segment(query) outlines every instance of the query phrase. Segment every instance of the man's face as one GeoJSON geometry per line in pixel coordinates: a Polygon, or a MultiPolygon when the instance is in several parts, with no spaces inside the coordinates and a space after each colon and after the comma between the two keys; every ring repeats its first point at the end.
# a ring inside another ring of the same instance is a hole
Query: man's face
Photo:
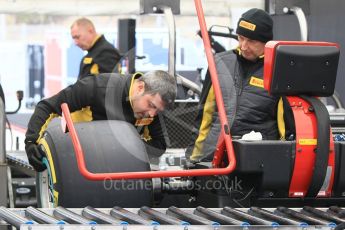
{"type": "Polygon", "coordinates": [[[165,106],[163,101],[160,95],[157,93],[153,95],[148,93],[144,93],[144,88],[139,88],[134,94],[132,97],[132,107],[134,114],[135,118],[139,119],[143,118],[154,117],[159,112],[163,111],[165,106]]]}
{"type": "Polygon", "coordinates": [[[91,46],[93,41],[92,36],[92,34],[90,30],[90,27],[84,26],[78,26],[76,23],[71,29],[71,35],[73,40],[75,44],[83,50],[88,50],[91,46]]]}
{"type": "Polygon", "coordinates": [[[264,51],[265,43],[262,42],[257,40],[253,40],[248,38],[241,35],[238,35],[239,47],[241,51],[242,56],[246,59],[251,61],[255,61],[258,57],[264,54],[264,51]]]}

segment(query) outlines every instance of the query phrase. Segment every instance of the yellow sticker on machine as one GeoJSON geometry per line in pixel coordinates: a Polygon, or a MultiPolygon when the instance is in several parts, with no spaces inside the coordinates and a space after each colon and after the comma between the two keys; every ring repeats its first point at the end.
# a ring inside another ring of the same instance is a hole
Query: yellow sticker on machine
{"type": "Polygon", "coordinates": [[[317,145],[317,139],[299,139],[298,142],[300,145],[317,145]]]}

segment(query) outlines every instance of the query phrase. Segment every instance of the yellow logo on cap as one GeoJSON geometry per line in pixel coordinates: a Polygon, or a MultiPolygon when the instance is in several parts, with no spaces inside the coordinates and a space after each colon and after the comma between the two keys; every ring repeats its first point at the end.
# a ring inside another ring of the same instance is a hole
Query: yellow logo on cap
{"type": "Polygon", "coordinates": [[[239,26],[252,31],[255,31],[256,25],[246,21],[242,20],[241,20],[239,24],[239,26]]]}
{"type": "Polygon", "coordinates": [[[252,76],[250,80],[250,85],[252,85],[257,87],[264,88],[264,84],[263,79],[262,79],[252,76]]]}

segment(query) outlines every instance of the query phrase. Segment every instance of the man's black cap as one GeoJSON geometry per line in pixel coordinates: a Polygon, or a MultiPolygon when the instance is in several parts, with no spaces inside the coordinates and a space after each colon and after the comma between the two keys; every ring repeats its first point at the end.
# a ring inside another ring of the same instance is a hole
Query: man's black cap
{"type": "Polygon", "coordinates": [[[243,36],[253,40],[257,40],[265,43],[268,41],[273,39],[273,21],[271,17],[268,13],[263,10],[255,8],[253,8],[242,14],[242,15],[238,22],[237,27],[236,33],[243,36]]]}

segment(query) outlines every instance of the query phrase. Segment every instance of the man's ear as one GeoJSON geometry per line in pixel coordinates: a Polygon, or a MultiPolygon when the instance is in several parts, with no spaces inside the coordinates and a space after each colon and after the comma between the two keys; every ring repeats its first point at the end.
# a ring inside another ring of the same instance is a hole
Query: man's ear
{"type": "Polygon", "coordinates": [[[140,94],[144,92],[145,90],[145,83],[142,81],[138,81],[137,84],[138,82],[137,87],[137,93],[140,94]]]}

